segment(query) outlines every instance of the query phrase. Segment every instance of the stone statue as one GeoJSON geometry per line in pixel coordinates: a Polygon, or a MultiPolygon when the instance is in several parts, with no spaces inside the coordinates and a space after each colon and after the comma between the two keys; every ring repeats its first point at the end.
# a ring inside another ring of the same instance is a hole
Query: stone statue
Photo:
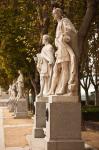
{"type": "Polygon", "coordinates": [[[11,99],[11,97],[12,85],[10,83],[8,91],[9,95],[9,99],[11,99]]]}
{"type": "Polygon", "coordinates": [[[14,100],[16,99],[17,94],[16,85],[16,81],[14,80],[12,85],[11,88],[11,99],[14,100]]]}
{"type": "Polygon", "coordinates": [[[18,92],[17,96],[17,100],[23,98],[24,96],[24,78],[22,73],[19,69],[18,73],[19,75],[17,81],[17,92],[18,92]]]}
{"type": "Polygon", "coordinates": [[[62,95],[66,93],[68,93],[68,95],[77,95],[77,69],[76,54],[74,51],[73,47],[74,37],[76,38],[77,34],[77,32],[74,26],[68,18],[63,18],[62,10],[59,8],[54,8],[53,12],[53,16],[55,20],[57,20],[58,23],[56,31],[55,45],[57,48],[57,50],[55,54],[56,60],[55,65],[53,71],[52,82],[50,90],[48,94],[49,95],[54,95],[54,94],[58,95],[62,95]]]}
{"type": "Polygon", "coordinates": [[[42,42],[43,45],[44,43],[43,49],[42,47],[41,53],[37,54],[38,61],[37,62],[37,68],[40,75],[40,92],[38,96],[36,97],[39,97],[47,94],[49,90],[51,83],[52,74],[54,62],[54,49],[52,45],[50,43],[50,39],[49,35],[43,35],[42,42]]]}
{"type": "Polygon", "coordinates": [[[9,85],[9,91],[8,89],[9,93],[9,97],[8,106],[10,112],[13,112],[15,107],[16,99],[17,93],[16,86],[16,82],[15,79],[11,85],[9,85]]]}

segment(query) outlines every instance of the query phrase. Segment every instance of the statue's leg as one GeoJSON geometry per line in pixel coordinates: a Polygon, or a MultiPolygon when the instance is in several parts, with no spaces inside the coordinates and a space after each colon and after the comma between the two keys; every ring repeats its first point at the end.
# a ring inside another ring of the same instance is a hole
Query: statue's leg
{"type": "Polygon", "coordinates": [[[55,94],[61,95],[66,93],[66,87],[68,82],[69,76],[69,62],[67,61],[63,62],[61,64],[61,70],[62,68],[61,73],[61,86],[59,90],[57,91],[60,91],[55,94]]]}
{"type": "Polygon", "coordinates": [[[55,64],[54,68],[53,69],[53,73],[52,80],[51,87],[48,93],[48,95],[54,95],[55,93],[56,86],[58,81],[58,71],[59,73],[58,68],[60,64],[55,64]]]}
{"type": "Polygon", "coordinates": [[[68,85],[69,92],[68,95],[77,95],[78,93],[78,79],[77,66],[76,59],[75,55],[71,55],[71,59],[70,72],[70,76],[69,80],[68,85]]]}
{"type": "Polygon", "coordinates": [[[49,89],[48,88],[48,77],[46,75],[45,79],[45,83],[43,93],[46,95],[47,94],[49,89]]]}
{"type": "Polygon", "coordinates": [[[72,84],[74,81],[75,83],[75,76],[77,76],[77,70],[76,66],[77,68],[76,63],[76,57],[72,49],[70,48],[69,47],[70,60],[71,61],[70,64],[70,73],[69,82],[67,83],[72,84]]]}
{"type": "Polygon", "coordinates": [[[22,96],[22,89],[23,88],[19,87],[18,94],[18,95],[19,100],[22,96]]]}
{"type": "Polygon", "coordinates": [[[48,84],[48,92],[50,90],[52,78],[53,71],[53,67],[51,65],[49,71],[48,84]]]}
{"type": "Polygon", "coordinates": [[[43,93],[45,82],[44,76],[40,76],[40,93],[36,96],[38,97],[43,96],[43,93]]]}

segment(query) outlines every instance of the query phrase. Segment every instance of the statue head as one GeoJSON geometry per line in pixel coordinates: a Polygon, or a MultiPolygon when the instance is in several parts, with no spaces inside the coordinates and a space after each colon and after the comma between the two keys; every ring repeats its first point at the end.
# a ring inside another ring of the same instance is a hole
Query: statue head
{"type": "Polygon", "coordinates": [[[14,79],[13,82],[13,84],[17,81],[14,79]]]}
{"type": "Polygon", "coordinates": [[[54,8],[52,13],[54,18],[54,20],[58,20],[62,18],[63,14],[62,10],[59,8],[54,8]]]}
{"type": "Polygon", "coordinates": [[[18,73],[19,75],[22,74],[21,70],[18,70],[18,73]]]}
{"type": "Polygon", "coordinates": [[[43,44],[50,43],[50,36],[46,34],[44,36],[43,34],[42,43],[43,44]]]}

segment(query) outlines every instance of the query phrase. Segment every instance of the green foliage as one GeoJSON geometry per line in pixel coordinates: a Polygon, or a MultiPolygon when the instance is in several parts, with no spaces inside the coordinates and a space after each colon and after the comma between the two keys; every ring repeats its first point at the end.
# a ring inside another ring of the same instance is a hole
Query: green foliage
{"type": "Polygon", "coordinates": [[[83,106],[82,108],[82,112],[87,112],[85,113],[90,112],[99,112],[99,107],[93,106],[83,106]]]}
{"type": "Polygon", "coordinates": [[[7,89],[8,89],[9,85],[8,78],[7,74],[6,74],[4,69],[0,69],[0,85],[2,85],[2,88],[7,89]]]}
{"type": "MultiPolygon", "coordinates": [[[[55,32],[56,24],[53,19],[52,14],[52,5],[53,1],[55,4],[55,1],[51,0],[35,0],[21,0],[5,1],[1,0],[0,3],[0,66],[1,70],[3,70],[7,77],[7,79],[6,83],[11,83],[13,79],[17,77],[17,69],[21,69],[26,76],[27,79],[30,74],[34,80],[35,76],[35,71],[36,69],[33,57],[41,50],[41,39],[43,34],[48,33],[52,36],[52,42],[54,43],[55,32]]],[[[62,8],[64,11],[65,15],[71,19],[71,20],[75,25],[78,30],[79,28],[86,10],[86,5],[85,1],[79,0],[74,0],[76,1],[70,0],[56,0],[57,6],[62,8]]],[[[5,84],[1,81],[2,79],[0,78],[0,82],[1,86],[5,84]]]]}

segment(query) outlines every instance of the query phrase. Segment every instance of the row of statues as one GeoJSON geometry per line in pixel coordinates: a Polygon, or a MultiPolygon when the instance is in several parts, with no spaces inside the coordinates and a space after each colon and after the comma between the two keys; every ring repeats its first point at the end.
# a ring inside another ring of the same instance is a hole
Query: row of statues
{"type": "Polygon", "coordinates": [[[9,94],[10,100],[18,100],[24,97],[24,80],[22,72],[19,70],[18,73],[19,75],[16,81],[15,79],[12,84],[12,85],[9,86],[9,94]]]}
{"type": "MultiPolygon", "coordinates": [[[[76,45],[77,37],[77,32],[74,26],[68,18],[64,18],[63,15],[62,10],[59,8],[54,8],[52,13],[54,18],[57,22],[56,34],[55,41],[56,52],[50,41],[50,37],[48,34],[44,35],[43,34],[42,43],[44,45],[40,53],[37,54],[37,68],[40,75],[40,93],[36,96],[38,97],[42,96],[57,95],[65,95],[63,94],[71,95],[77,95],[78,93],[78,87],[77,64],[77,43],[76,45]]],[[[10,97],[16,98],[17,100],[23,97],[24,97],[24,80],[22,72],[19,69],[18,73],[19,75],[16,82],[15,80],[11,86],[10,84],[9,91],[10,97]]]]}
{"type": "Polygon", "coordinates": [[[64,18],[63,15],[62,10],[59,8],[55,8],[53,11],[53,16],[54,18],[57,22],[56,35],[55,39],[56,53],[50,42],[50,36],[46,34],[47,35],[43,35],[42,42],[44,45],[41,51],[41,53],[37,54],[37,68],[40,75],[40,93],[36,96],[38,97],[42,96],[57,95],[65,95],[63,94],[72,95],[77,95],[78,87],[78,83],[77,78],[78,80],[77,73],[77,51],[76,46],[77,46],[75,41],[77,40],[77,32],[74,26],[68,18],[64,18]]]}
{"type": "Polygon", "coordinates": [[[23,74],[19,69],[18,74],[19,74],[17,79],[13,81],[12,85],[9,86],[9,96],[8,107],[9,111],[15,113],[13,114],[14,118],[24,118],[28,116],[28,105],[26,95],[26,91],[24,87],[24,79],[23,74]]]}

